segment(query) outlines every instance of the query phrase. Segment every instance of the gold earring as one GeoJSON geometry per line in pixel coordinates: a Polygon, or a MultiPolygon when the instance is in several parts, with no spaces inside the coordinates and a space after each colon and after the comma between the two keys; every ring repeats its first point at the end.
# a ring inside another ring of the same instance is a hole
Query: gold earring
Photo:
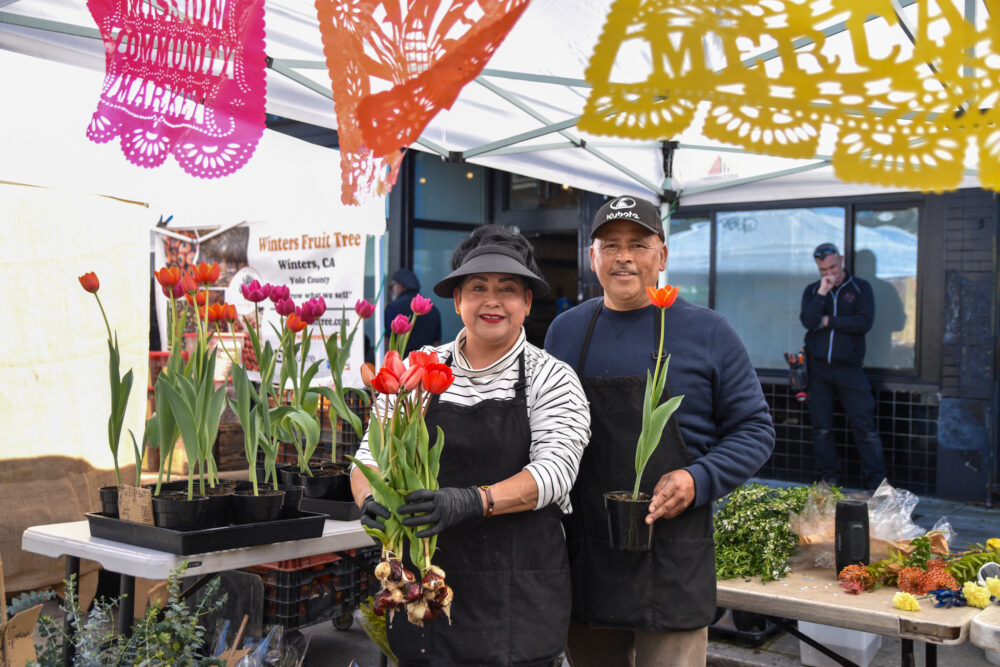
{"type": "Polygon", "coordinates": [[[456,307],[456,314],[461,314],[461,311],[460,307],[456,307]]]}

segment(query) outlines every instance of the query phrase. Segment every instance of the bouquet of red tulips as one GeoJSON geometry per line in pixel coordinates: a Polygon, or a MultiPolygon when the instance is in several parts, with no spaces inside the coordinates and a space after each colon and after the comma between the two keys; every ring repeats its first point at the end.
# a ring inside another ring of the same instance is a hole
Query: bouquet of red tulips
{"type": "MultiPolygon", "coordinates": [[[[444,434],[439,427],[432,447],[425,420],[428,405],[432,396],[446,391],[453,382],[452,368],[440,362],[436,352],[412,351],[404,362],[396,349],[386,354],[379,372],[363,369],[363,379],[372,392],[383,395],[381,400],[374,400],[368,435],[369,448],[377,466],[377,471],[350,457],[369,481],[374,500],[391,511],[384,531],[365,527],[367,532],[382,543],[383,560],[375,571],[383,587],[374,599],[374,611],[380,615],[405,607],[410,621],[420,626],[449,610],[453,593],[444,581],[445,573],[431,563],[438,537],[416,538],[414,534],[428,526],[404,526],[397,511],[408,494],[419,489],[438,490],[439,461],[444,444],[444,434]],[[404,568],[401,557],[407,547],[410,560],[419,569],[420,577],[404,568]]],[[[406,331],[395,331],[394,343],[404,348],[413,319],[406,331]]],[[[416,318],[423,305],[418,303],[414,310],[416,318]]]]}

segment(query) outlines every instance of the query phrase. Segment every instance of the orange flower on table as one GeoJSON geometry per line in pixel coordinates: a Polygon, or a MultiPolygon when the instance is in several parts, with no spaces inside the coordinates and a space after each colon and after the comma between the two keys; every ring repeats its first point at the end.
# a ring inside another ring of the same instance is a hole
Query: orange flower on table
{"type": "Polygon", "coordinates": [[[646,289],[650,300],[653,305],[660,308],[668,308],[672,306],[678,295],[679,287],[667,285],[662,288],[656,288],[649,285],[646,289]]]}
{"type": "Polygon", "coordinates": [[[219,277],[222,269],[218,263],[213,263],[210,265],[202,261],[198,266],[193,269],[193,276],[196,282],[200,284],[207,285],[214,284],[219,277]]]}

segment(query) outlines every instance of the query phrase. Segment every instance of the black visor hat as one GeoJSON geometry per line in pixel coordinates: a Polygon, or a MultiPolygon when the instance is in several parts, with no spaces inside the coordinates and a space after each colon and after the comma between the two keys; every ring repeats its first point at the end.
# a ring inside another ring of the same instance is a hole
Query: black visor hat
{"type": "Polygon", "coordinates": [[[509,274],[523,278],[529,285],[535,297],[541,297],[548,294],[549,286],[544,280],[526,267],[520,255],[511,248],[499,245],[485,245],[474,249],[467,254],[459,267],[435,284],[433,291],[438,296],[451,299],[455,289],[465,277],[476,274],[493,273],[509,274]]]}

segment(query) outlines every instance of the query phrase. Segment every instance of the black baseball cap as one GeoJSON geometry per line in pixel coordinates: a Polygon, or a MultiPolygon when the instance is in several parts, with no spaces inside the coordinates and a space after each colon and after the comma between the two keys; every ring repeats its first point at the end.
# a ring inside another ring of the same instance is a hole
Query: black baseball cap
{"type": "Polygon", "coordinates": [[[521,255],[515,250],[506,246],[488,244],[473,249],[464,258],[461,265],[444,278],[435,284],[433,292],[440,297],[449,298],[453,296],[454,290],[466,276],[485,273],[499,273],[515,275],[524,279],[529,283],[535,296],[542,297],[548,294],[549,286],[542,278],[527,268],[521,255]]]}
{"type": "Polygon", "coordinates": [[[664,232],[659,209],[655,204],[643,199],[626,195],[617,197],[606,202],[597,212],[594,218],[590,235],[593,239],[603,225],[620,220],[631,221],[664,238],[664,232]]]}
{"type": "Polygon", "coordinates": [[[839,251],[835,245],[831,243],[822,243],[816,247],[813,253],[814,258],[821,259],[830,255],[839,255],[839,251]]]}

